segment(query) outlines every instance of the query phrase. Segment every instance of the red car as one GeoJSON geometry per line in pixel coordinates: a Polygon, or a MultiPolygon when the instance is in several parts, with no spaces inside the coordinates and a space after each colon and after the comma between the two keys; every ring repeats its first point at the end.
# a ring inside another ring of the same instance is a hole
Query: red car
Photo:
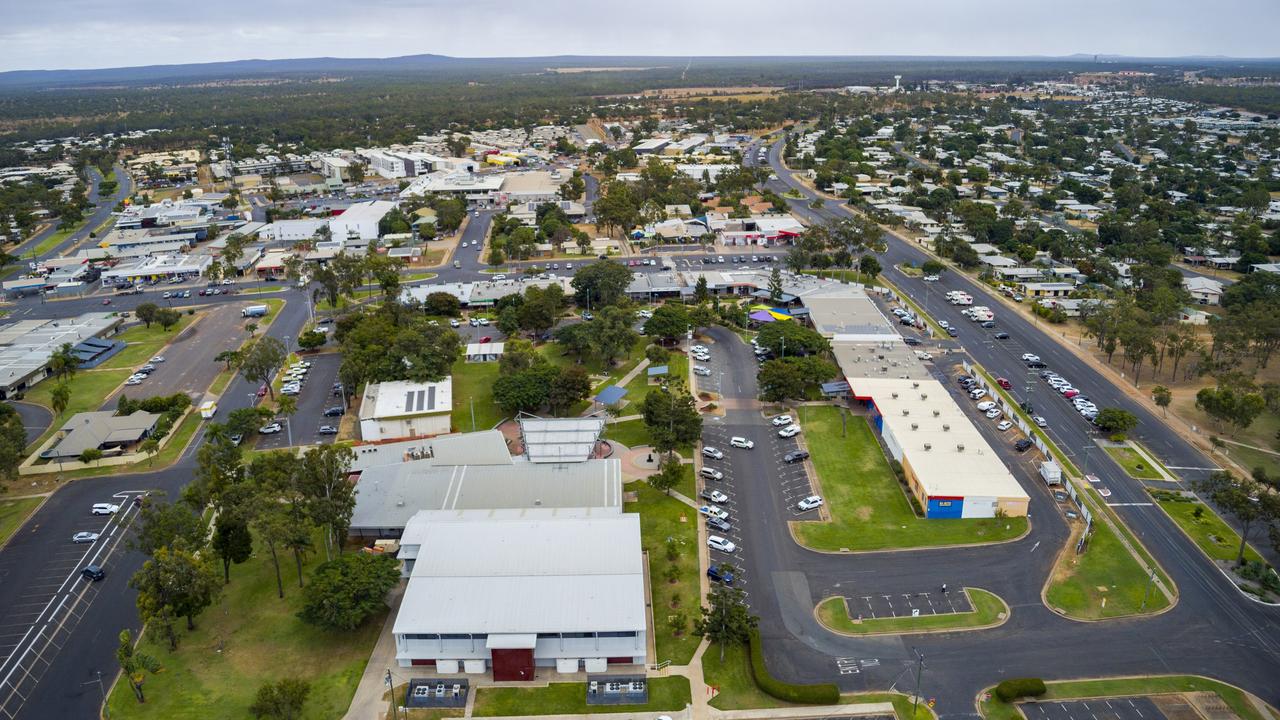
{"type": "Polygon", "coordinates": [[[257,392],[257,397],[262,398],[267,394],[268,390],[267,386],[265,385],[261,385],[257,392]]]}
{"type": "Polygon", "coordinates": [[[484,336],[480,338],[479,343],[483,344],[486,343],[490,343],[491,341],[491,337],[489,336],[484,336]]]}
{"type": "Polygon", "coordinates": [[[107,298],[109,299],[105,299],[102,301],[102,305],[109,305],[112,303],[111,299],[107,298]]]}
{"type": "Polygon", "coordinates": [[[1004,389],[1011,389],[1011,383],[1007,378],[999,377],[996,381],[999,386],[1004,389]]]}

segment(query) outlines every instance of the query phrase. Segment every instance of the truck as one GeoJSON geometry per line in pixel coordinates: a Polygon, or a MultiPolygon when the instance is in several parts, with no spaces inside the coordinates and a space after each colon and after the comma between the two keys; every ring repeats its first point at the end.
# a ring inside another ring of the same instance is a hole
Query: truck
{"type": "Polygon", "coordinates": [[[255,317],[253,318],[266,316],[269,309],[267,305],[263,304],[245,307],[242,311],[242,317],[248,318],[255,317]]]}
{"type": "Polygon", "coordinates": [[[202,418],[207,420],[211,419],[215,416],[218,409],[216,402],[212,401],[206,401],[200,406],[199,410],[202,418]]]}

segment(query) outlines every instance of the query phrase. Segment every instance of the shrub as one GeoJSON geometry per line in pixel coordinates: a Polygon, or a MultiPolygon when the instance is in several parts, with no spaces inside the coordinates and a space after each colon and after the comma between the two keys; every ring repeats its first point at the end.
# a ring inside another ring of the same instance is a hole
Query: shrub
{"type": "Polygon", "coordinates": [[[1044,695],[1047,689],[1043,680],[1038,678],[1012,678],[1000,682],[995,689],[996,696],[1004,702],[1011,702],[1019,698],[1028,697],[1038,697],[1044,695]]]}
{"type": "Polygon", "coordinates": [[[670,353],[665,349],[657,345],[651,345],[646,348],[646,357],[653,363],[663,363],[669,359],[670,353]]]}
{"type": "Polygon", "coordinates": [[[1117,443],[1123,443],[1126,439],[1126,434],[1122,432],[1117,432],[1109,436],[1109,441],[1117,443]]]}
{"type": "Polygon", "coordinates": [[[824,705],[833,705],[838,703],[840,699],[839,687],[832,683],[816,684],[796,684],[783,682],[770,675],[764,660],[762,645],[758,629],[752,629],[749,647],[751,673],[758,687],[767,694],[782,701],[801,704],[824,705]]]}

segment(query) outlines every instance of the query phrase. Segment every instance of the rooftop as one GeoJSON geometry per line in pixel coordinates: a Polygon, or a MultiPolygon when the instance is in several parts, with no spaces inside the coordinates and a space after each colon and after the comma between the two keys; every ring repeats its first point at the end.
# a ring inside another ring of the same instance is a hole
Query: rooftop
{"type": "Polygon", "coordinates": [[[581,462],[590,458],[604,427],[604,418],[594,416],[571,418],[541,418],[525,416],[518,419],[526,455],[531,463],[541,463],[581,462]]]}
{"type": "Polygon", "coordinates": [[[398,381],[368,384],[365,389],[360,410],[359,420],[373,420],[411,417],[452,411],[452,377],[447,377],[438,382],[428,382],[398,381]]]}

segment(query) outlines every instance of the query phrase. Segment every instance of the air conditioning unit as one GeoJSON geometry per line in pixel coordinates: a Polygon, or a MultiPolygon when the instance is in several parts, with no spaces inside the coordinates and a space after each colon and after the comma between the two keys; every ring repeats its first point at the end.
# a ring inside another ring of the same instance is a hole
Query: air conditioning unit
{"type": "Polygon", "coordinates": [[[912,383],[913,389],[918,389],[919,387],[919,382],[914,382],[912,383]]]}
{"type": "Polygon", "coordinates": [[[927,393],[921,393],[920,397],[922,401],[923,400],[927,400],[927,393]]]}

